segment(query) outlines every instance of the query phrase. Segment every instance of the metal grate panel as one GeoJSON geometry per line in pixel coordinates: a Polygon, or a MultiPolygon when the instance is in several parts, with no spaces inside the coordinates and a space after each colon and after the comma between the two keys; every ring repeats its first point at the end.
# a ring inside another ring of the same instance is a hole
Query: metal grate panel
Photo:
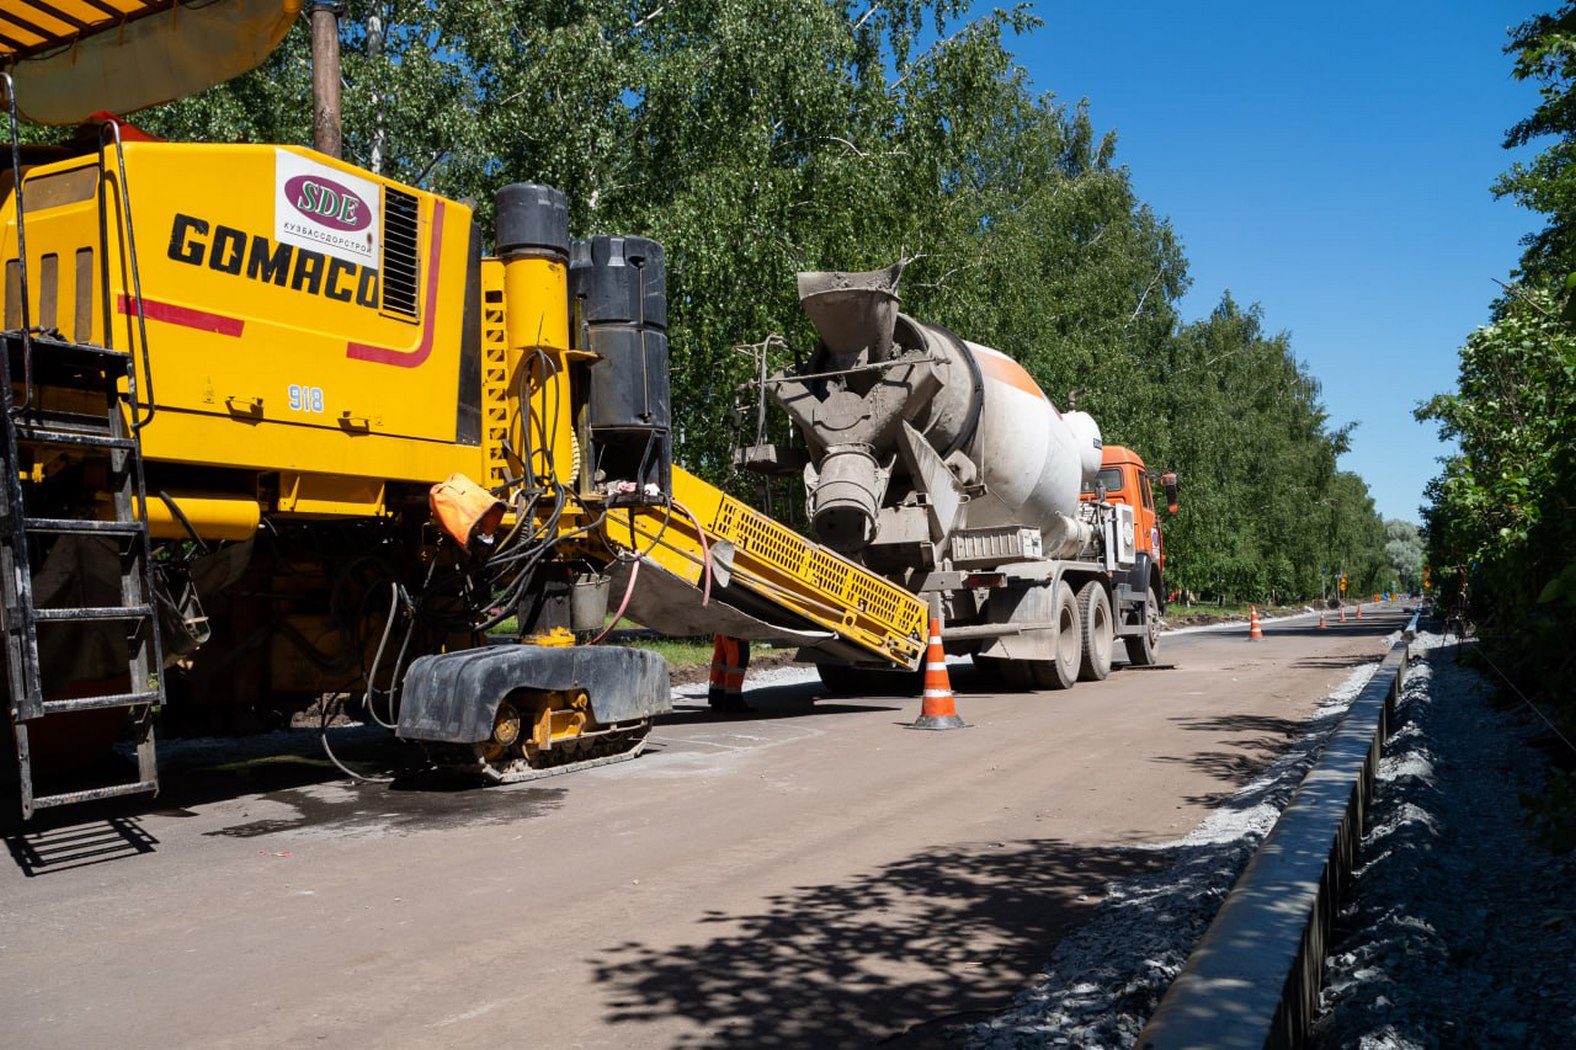
{"type": "Polygon", "coordinates": [[[722,499],[711,531],[733,544],[735,548],[771,565],[788,577],[808,581],[820,595],[833,600],[837,605],[877,621],[898,637],[917,637],[924,630],[926,613],[924,603],[884,579],[828,551],[773,520],[732,499],[722,499]]]}
{"type": "Polygon", "coordinates": [[[390,187],[385,187],[381,274],[382,310],[387,313],[412,319],[419,315],[419,279],[420,265],[418,239],[419,203],[416,197],[390,187]]]}

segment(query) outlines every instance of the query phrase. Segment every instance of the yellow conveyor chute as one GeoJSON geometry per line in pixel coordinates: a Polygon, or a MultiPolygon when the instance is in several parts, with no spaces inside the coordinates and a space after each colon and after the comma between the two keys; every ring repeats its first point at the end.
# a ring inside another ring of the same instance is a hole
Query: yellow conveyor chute
{"type": "MultiPolygon", "coordinates": [[[[856,662],[913,669],[924,651],[928,606],[918,597],[799,534],[675,465],[672,472],[674,507],[610,511],[602,531],[610,544],[645,554],[631,593],[630,616],[658,633],[679,636],[713,633],[827,649],[856,662]],[[708,596],[705,567],[708,555],[713,570],[708,596]]],[[[614,575],[611,603],[617,604],[630,580],[627,565],[614,575]]]]}

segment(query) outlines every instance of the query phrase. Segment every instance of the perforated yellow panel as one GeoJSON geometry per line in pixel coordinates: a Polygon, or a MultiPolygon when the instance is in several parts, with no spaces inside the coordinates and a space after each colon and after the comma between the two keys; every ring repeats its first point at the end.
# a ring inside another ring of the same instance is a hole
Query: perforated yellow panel
{"type": "Polygon", "coordinates": [[[483,260],[481,271],[482,386],[483,444],[486,467],[486,486],[495,488],[504,484],[508,476],[506,445],[510,438],[511,419],[516,413],[509,402],[511,366],[505,331],[505,303],[503,281],[503,263],[494,259],[483,260]]]}
{"type": "Polygon", "coordinates": [[[920,607],[918,622],[922,632],[924,621],[923,604],[914,596],[806,539],[777,522],[724,495],[711,529],[713,534],[734,544],[735,548],[768,561],[787,574],[808,580],[824,595],[837,598],[840,604],[862,613],[866,613],[895,627],[901,627],[912,619],[914,604],[920,607]]]}
{"type": "MultiPolygon", "coordinates": [[[[923,651],[928,608],[921,599],[806,538],[675,466],[673,478],[675,500],[701,520],[710,541],[725,540],[734,547],[733,581],[901,667],[915,667],[923,651]]],[[[665,523],[663,510],[642,511],[636,518],[636,529],[652,547],[652,557],[668,569],[694,582],[699,580],[702,565],[699,541],[686,515],[676,513],[665,523]]]]}

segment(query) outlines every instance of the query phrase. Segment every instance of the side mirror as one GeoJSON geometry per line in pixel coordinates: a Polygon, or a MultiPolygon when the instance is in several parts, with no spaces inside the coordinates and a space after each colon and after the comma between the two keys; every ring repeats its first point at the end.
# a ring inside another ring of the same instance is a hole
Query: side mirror
{"type": "Polygon", "coordinates": [[[1160,480],[1166,499],[1168,513],[1175,513],[1179,510],[1178,487],[1178,481],[1177,476],[1173,471],[1161,475],[1160,480]]]}

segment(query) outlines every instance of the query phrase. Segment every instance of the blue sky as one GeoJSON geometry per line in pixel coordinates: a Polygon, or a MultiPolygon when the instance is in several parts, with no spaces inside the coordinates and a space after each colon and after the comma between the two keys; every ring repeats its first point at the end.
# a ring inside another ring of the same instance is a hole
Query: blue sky
{"type": "Polygon", "coordinates": [[[1510,59],[1500,52],[1508,28],[1554,2],[1333,3],[1324,5],[1041,0],[1035,7],[1045,26],[1009,43],[1038,87],[1070,104],[1087,97],[1095,127],[1118,132],[1117,159],[1131,168],[1138,193],[1173,224],[1186,248],[1193,284],[1182,305],[1185,319],[1206,315],[1227,288],[1239,302],[1262,304],[1268,329],[1290,331],[1295,349],[1319,378],[1334,422],[1360,422],[1343,465],[1367,478],[1382,515],[1416,520],[1422,489],[1446,448],[1410,415],[1415,402],[1454,386],[1456,350],[1469,330],[1487,320],[1488,305],[1519,255],[1518,239],[1537,224],[1537,217],[1489,194],[1489,184],[1514,158],[1500,147],[1504,130],[1536,105],[1536,88],[1509,79],[1510,59]]]}

